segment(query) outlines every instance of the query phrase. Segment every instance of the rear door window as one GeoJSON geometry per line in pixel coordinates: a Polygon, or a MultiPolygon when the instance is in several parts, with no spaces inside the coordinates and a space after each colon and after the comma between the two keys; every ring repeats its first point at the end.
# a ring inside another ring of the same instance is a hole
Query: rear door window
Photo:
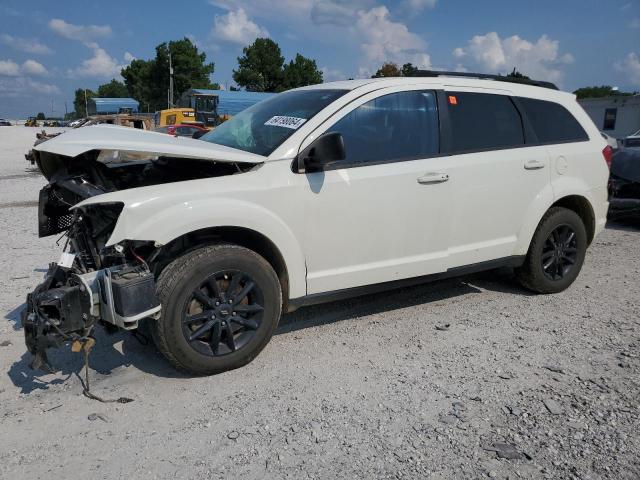
{"type": "Polygon", "coordinates": [[[518,147],[524,145],[524,134],[521,116],[509,96],[492,94],[461,92],[446,92],[451,131],[452,153],[459,153],[518,147]]]}
{"type": "Polygon", "coordinates": [[[520,103],[537,136],[539,143],[548,144],[586,141],[590,139],[587,134],[580,124],[570,112],[564,107],[558,103],[547,101],[528,98],[519,98],[520,103]]]}

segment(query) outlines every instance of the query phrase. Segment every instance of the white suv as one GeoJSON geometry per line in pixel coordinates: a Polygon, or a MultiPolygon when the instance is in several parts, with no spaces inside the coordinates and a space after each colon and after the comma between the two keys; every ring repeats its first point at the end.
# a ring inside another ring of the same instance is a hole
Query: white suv
{"type": "Polygon", "coordinates": [[[35,366],[46,365],[45,348],[65,341],[86,339],[97,324],[134,330],[141,319],[148,319],[157,346],[175,367],[197,374],[210,374],[239,367],[251,361],[269,341],[283,312],[314,303],[501,266],[512,266],[523,286],[541,293],[560,292],[573,282],[581,269],[588,244],[605,227],[609,147],[573,95],[550,88],[488,79],[438,75],[430,72],[421,77],[356,80],[323,84],[289,91],[260,102],[197,140],[110,126],[96,126],[70,131],[35,147],[37,162],[50,183],[40,194],[40,236],[67,231],[67,246],[59,264],[53,264],[44,282],[30,295],[23,320],[28,348],[35,356],[35,366]]]}

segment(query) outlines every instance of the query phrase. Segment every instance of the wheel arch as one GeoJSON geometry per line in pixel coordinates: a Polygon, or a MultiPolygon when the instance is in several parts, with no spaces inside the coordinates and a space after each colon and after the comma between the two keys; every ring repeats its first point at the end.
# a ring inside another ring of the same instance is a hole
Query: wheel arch
{"type": "Polygon", "coordinates": [[[185,233],[177,237],[162,247],[163,252],[159,257],[157,274],[169,263],[174,259],[199,247],[216,243],[232,243],[247,248],[262,256],[273,268],[280,282],[283,302],[283,312],[288,306],[288,302],[291,297],[291,273],[283,254],[276,244],[264,234],[249,228],[237,226],[214,226],[185,233]]]}
{"type": "Polygon", "coordinates": [[[595,213],[590,201],[585,196],[575,194],[565,196],[555,201],[549,208],[556,207],[562,207],[573,211],[583,220],[587,234],[588,244],[591,244],[595,236],[596,222],[595,213]]]}
{"type": "Polygon", "coordinates": [[[538,200],[531,205],[530,209],[525,216],[526,221],[524,222],[518,235],[518,242],[513,253],[515,255],[527,255],[533,237],[542,219],[549,209],[556,206],[566,208],[577,213],[584,223],[587,232],[588,244],[590,244],[595,236],[597,225],[597,221],[593,205],[587,195],[581,193],[569,192],[559,198],[555,196],[552,188],[549,184],[538,196],[538,200]]]}

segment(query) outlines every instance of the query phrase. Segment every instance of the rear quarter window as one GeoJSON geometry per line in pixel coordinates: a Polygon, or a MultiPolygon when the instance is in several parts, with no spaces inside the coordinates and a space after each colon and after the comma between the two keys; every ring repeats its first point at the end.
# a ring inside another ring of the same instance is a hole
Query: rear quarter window
{"type": "Polygon", "coordinates": [[[586,141],[590,139],[587,134],[580,124],[570,112],[563,106],[554,102],[520,97],[519,101],[540,143],[548,144],[586,141]]]}
{"type": "Polygon", "coordinates": [[[510,98],[504,95],[461,92],[446,92],[449,116],[451,125],[452,149],[453,153],[459,153],[516,147],[524,145],[524,134],[521,116],[510,98]]]}

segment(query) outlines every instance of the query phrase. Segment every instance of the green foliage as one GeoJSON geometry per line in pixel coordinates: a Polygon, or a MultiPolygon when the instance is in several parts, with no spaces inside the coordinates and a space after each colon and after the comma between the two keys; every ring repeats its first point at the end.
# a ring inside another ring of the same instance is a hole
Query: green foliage
{"type": "Polygon", "coordinates": [[[578,99],[591,98],[598,98],[612,96],[627,96],[632,95],[631,93],[623,92],[616,90],[611,86],[607,85],[599,86],[584,87],[580,88],[573,92],[577,97],[578,99]]]}
{"type": "MultiPolygon", "coordinates": [[[[87,116],[87,113],[85,107],[85,89],[78,89],[75,91],[74,104],[74,109],[78,118],[83,118],[87,116]]],[[[87,99],[98,96],[95,92],[87,89],[86,92],[86,97],[87,99]]]]}
{"type": "Polygon", "coordinates": [[[318,70],[316,61],[305,57],[297,53],[295,59],[291,61],[283,67],[283,75],[282,90],[285,90],[324,82],[322,72],[318,70]]]}
{"type": "Polygon", "coordinates": [[[406,77],[410,77],[414,75],[419,69],[416,67],[411,64],[413,63],[406,63],[401,67],[401,72],[402,76],[406,77]]]}
{"type": "Polygon", "coordinates": [[[214,71],[214,63],[206,63],[206,53],[198,51],[197,47],[187,37],[181,40],[166,42],[157,46],[155,58],[148,60],[135,59],[121,73],[129,96],[135,99],[152,111],[167,108],[167,93],[169,86],[169,52],[171,52],[172,62],[174,73],[174,103],[178,101],[183,92],[191,88],[204,88],[215,89],[220,87],[216,84],[211,83],[210,78],[214,71]]]}
{"type": "Polygon", "coordinates": [[[44,113],[43,112],[39,112],[36,117],[36,120],[45,120],[45,118],[46,118],[44,113]]]}
{"type": "Polygon", "coordinates": [[[277,43],[270,39],[266,38],[257,38],[252,45],[247,46],[243,50],[243,56],[238,57],[238,69],[233,71],[233,78],[236,83],[249,91],[266,92],[282,91],[283,70],[284,58],[281,54],[281,50],[277,43]]]}
{"type": "Polygon", "coordinates": [[[414,75],[419,69],[411,63],[404,63],[400,69],[397,64],[392,62],[385,62],[376,72],[371,78],[392,77],[410,77],[414,75]]]}
{"type": "Polygon", "coordinates": [[[112,78],[111,82],[98,86],[97,97],[108,98],[125,98],[129,97],[129,93],[125,84],[112,78]]]}
{"type": "Polygon", "coordinates": [[[322,72],[318,70],[316,61],[305,57],[298,53],[294,59],[285,65],[279,45],[271,39],[265,38],[258,38],[250,45],[243,49],[243,56],[238,58],[238,69],[233,71],[233,78],[238,85],[244,87],[249,91],[268,92],[280,92],[288,89],[320,83],[323,81],[322,72]]]}
{"type": "Polygon", "coordinates": [[[510,73],[506,75],[506,77],[523,79],[524,80],[530,80],[530,77],[521,73],[514,67],[513,71],[510,73]]]}
{"type": "Polygon", "coordinates": [[[392,62],[385,62],[377,71],[371,78],[392,77],[398,77],[402,76],[402,72],[398,67],[398,65],[392,62]]]}

